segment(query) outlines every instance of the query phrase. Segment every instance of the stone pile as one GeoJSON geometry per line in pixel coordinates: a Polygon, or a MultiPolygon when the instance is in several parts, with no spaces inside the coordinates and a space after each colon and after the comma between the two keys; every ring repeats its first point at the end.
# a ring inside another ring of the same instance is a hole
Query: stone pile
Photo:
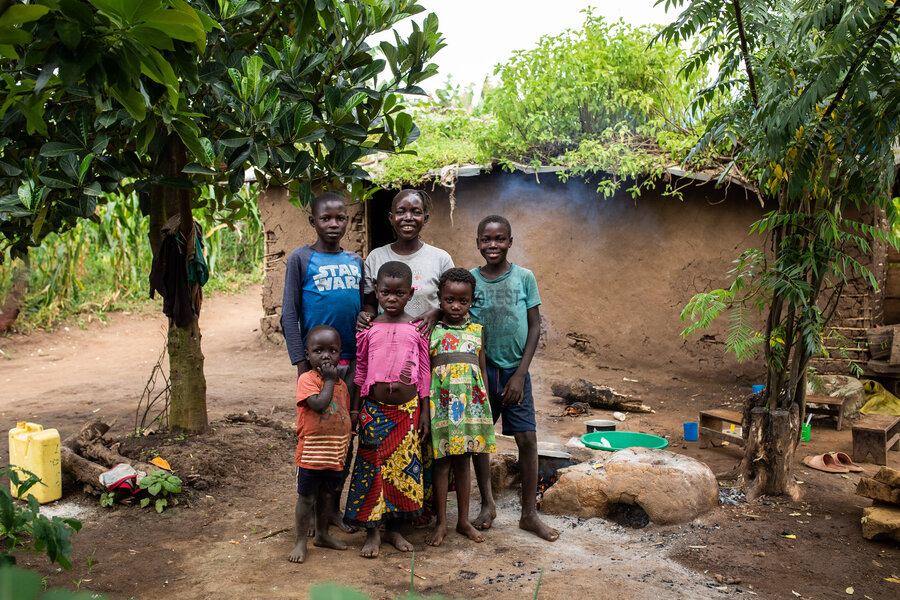
{"type": "Polygon", "coordinates": [[[856,494],[873,500],[873,506],[863,509],[863,515],[861,520],[863,536],[867,539],[888,538],[900,541],[900,471],[883,466],[872,478],[861,477],[856,490],[856,494]]]}

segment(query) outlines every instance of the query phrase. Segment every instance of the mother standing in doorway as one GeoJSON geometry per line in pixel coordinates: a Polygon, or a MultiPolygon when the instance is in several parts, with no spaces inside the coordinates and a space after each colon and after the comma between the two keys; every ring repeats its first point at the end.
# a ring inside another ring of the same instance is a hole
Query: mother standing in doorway
{"type": "Polygon", "coordinates": [[[422,242],[420,238],[421,231],[428,220],[432,205],[430,197],[423,191],[409,189],[400,191],[393,199],[388,217],[397,239],[392,243],[372,250],[365,262],[365,301],[358,319],[358,328],[368,328],[379,310],[375,294],[375,279],[379,269],[385,262],[398,261],[406,264],[412,269],[414,294],[406,307],[406,312],[421,320],[417,328],[427,340],[439,317],[438,284],[441,274],[455,265],[446,251],[422,242]]]}

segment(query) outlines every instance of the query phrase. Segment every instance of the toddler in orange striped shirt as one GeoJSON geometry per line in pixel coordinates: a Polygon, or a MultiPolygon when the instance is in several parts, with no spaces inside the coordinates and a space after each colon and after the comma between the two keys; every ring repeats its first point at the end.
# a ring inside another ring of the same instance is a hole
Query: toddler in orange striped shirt
{"type": "Polygon", "coordinates": [[[297,383],[297,428],[298,442],[295,458],[297,469],[297,490],[299,495],[295,510],[296,544],[289,557],[290,562],[304,563],[307,553],[307,533],[310,515],[315,512],[316,534],[313,541],[314,545],[340,550],[346,550],[346,543],[330,536],[328,530],[332,509],[343,482],[342,474],[351,436],[348,389],[337,370],[341,352],[341,340],[338,332],[330,326],[321,325],[312,328],[307,336],[305,352],[311,369],[299,376],[297,383]]]}

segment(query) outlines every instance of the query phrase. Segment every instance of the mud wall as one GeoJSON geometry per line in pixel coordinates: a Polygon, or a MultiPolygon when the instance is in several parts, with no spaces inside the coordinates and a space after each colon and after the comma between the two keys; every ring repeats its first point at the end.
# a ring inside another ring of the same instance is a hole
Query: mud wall
{"type": "MultiPolygon", "coordinates": [[[[315,231],[309,223],[309,212],[296,207],[289,202],[289,192],[286,188],[274,187],[261,194],[258,203],[262,222],[265,229],[265,273],[262,296],[263,316],[260,321],[260,331],[272,341],[283,343],[280,325],[281,310],[286,262],[291,252],[296,248],[316,241],[315,231]]],[[[365,255],[364,249],[366,245],[365,216],[365,207],[360,204],[348,206],[348,213],[350,217],[347,232],[342,244],[344,248],[365,255]]]]}
{"type": "MultiPolygon", "coordinates": [[[[732,262],[745,247],[763,244],[762,237],[748,235],[750,225],[764,213],[757,199],[735,186],[726,194],[710,185],[684,187],[681,199],[663,196],[664,184],[634,200],[627,193],[605,200],[595,192],[596,186],[576,179],[564,184],[551,175],[541,175],[539,184],[533,175],[497,173],[459,180],[455,192],[456,207],[451,220],[447,192],[439,187],[431,193],[436,205],[422,238],[448,251],[457,265],[469,268],[483,264],[475,244],[477,222],[491,213],[504,215],[512,222],[514,242],[509,259],[535,272],[543,303],[541,308],[546,343],[541,353],[557,358],[592,362],[599,365],[663,369],[674,374],[719,378],[754,377],[764,370],[760,361],[742,364],[724,353],[725,320],[707,331],[682,340],[681,310],[694,294],[726,285],[726,276],[732,262]]],[[[369,217],[378,223],[379,214],[369,217]]]]}

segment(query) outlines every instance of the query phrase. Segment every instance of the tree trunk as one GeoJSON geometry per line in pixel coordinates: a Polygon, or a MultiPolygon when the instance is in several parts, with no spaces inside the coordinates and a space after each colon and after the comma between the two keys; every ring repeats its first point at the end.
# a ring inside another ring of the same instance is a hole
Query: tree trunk
{"type": "Polygon", "coordinates": [[[749,432],[747,436],[744,455],[740,468],[744,491],[749,502],[763,495],[773,496],[787,495],[796,501],[800,495],[799,488],[792,478],[792,467],[796,443],[799,436],[800,423],[798,406],[794,404],[790,410],[772,410],[759,406],[752,408],[749,415],[749,432]]]}
{"type": "Polygon", "coordinates": [[[195,316],[189,326],[184,328],[176,327],[171,319],[168,335],[168,348],[170,371],[170,386],[171,393],[169,423],[170,430],[191,433],[203,433],[208,427],[206,400],[206,383],[203,369],[204,359],[201,349],[201,334],[199,326],[199,319],[195,316]]]}
{"type": "MultiPolygon", "coordinates": [[[[182,328],[176,327],[171,319],[169,320],[168,345],[170,372],[170,403],[169,426],[171,430],[189,433],[203,433],[208,427],[206,400],[206,385],[203,367],[204,358],[201,349],[201,338],[198,317],[194,316],[189,326],[182,328]]],[[[163,185],[155,185],[151,192],[151,224],[159,227],[177,212],[181,214],[181,232],[184,239],[190,240],[193,220],[190,207],[191,191],[163,185]]],[[[182,170],[187,163],[186,147],[178,136],[172,132],[167,139],[164,154],[159,165],[163,177],[172,178],[184,177],[182,170]]],[[[151,226],[151,245],[155,244],[154,253],[158,250],[160,239],[151,226]]]]}

